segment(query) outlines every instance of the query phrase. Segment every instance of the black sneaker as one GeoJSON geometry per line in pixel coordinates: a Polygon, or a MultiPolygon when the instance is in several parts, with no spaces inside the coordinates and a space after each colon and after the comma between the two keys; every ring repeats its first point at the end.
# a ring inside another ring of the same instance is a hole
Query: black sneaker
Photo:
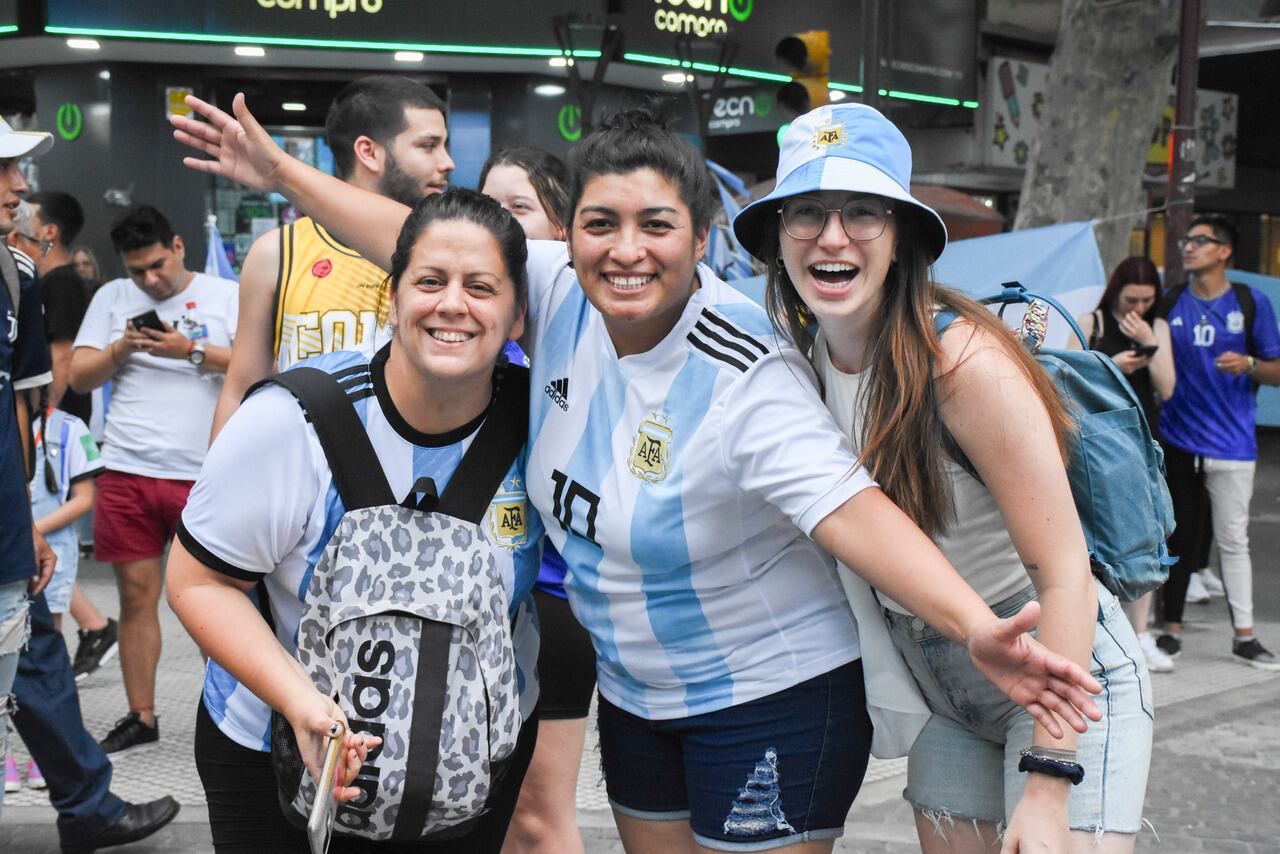
{"type": "Polygon", "coordinates": [[[119,720],[100,744],[106,754],[123,754],[138,748],[159,742],[158,719],[156,725],[148,726],[143,723],[138,713],[132,712],[119,720]]]}
{"type": "Polygon", "coordinates": [[[1256,637],[1250,637],[1243,639],[1236,639],[1233,643],[1233,654],[1243,659],[1250,665],[1256,668],[1273,671],[1280,670],[1280,659],[1263,647],[1256,637]]]}
{"type": "Polygon", "coordinates": [[[98,630],[78,630],[79,641],[73,661],[73,670],[76,681],[80,681],[114,658],[118,651],[118,624],[114,619],[108,618],[106,626],[98,630]]]}
{"type": "Polygon", "coordinates": [[[1176,658],[1181,654],[1182,646],[1180,636],[1168,633],[1164,633],[1156,639],[1156,646],[1167,655],[1171,658],[1176,658]]]}

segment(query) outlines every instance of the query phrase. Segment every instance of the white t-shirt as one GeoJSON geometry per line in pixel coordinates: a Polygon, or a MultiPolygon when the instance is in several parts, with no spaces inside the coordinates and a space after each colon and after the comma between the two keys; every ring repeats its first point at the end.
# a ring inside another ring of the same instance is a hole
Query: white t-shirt
{"type": "MultiPolygon", "coordinates": [[[[134,352],[113,377],[102,455],[109,470],[163,479],[192,480],[198,475],[206,450],[214,411],[224,375],[191,364],[188,360],[134,352]]],[[[73,346],[104,349],[123,336],[127,320],[154,309],[160,318],[193,339],[214,346],[230,346],[234,338],[238,307],[238,285],[231,281],[197,273],[182,292],[157,303],[126,277],[105,283],[94,295],[73,346]]]]}
{"type": "Polygon", "coordinates": [[[857,631],[832,560],[807,535],[817,523],[858,492],[872,484],[818,396],[812,370],[798,352],[773,334],[763,309],[699,265],[700,284],[671,333],[649,352],[618,359],[599,313],[586,301],[562,244],[530,242],[530,323],[528,337],[533,374],[530,426],[529,495],[568,567],[564,583],[574,613],[591,635],[597,654],[600,693],[612,703],[647,720],[681,718],[729,707],[780,691],[858,658],[857,631]]]}
{"type": "MultiPolygon", "coordinates": [[[[952,460],[944,459],[941,464],[951,486],[956,518],[946,531],[931,537],[941,552],[973,589],[991,606],[1023,589],[1029,582],[995,499],[985,485],[952,460]]],[[[863,388],[869,376],[868,370],[855,374],[842,372],[832,364],[824,339],[819,335],[814,347],[815,361],[825,387],[827,405],[840,427],[850,436],[856,450],[859,445],[864,417],[863,388]]],[[[887,607],[900,613],[910,613],[905,607],[881,593],[878,598],[887,607]]]]}
{"type": "MultiPolygon", "coordinates": [[[[253,581],[264,577],[278,640],[293,652],[310,575],[345,511],[318,438],[295,398],[282,387],[269,385],[247,399],[219,433],[185,507],[177,536],[200,562],[234,578],[253,581]]],[[[385,348],[371,362],[359,352],[345,351],[313,357],[304,364],[338,375],[352,401],[398,502],[423,478],[431,478],[442,495],[484,419],[445,435],[427,435],[414,430],[395,409],[382,381],[385,348]]],[[[495,547],[510,607],[522,715],[528,720],[539,696],[536,675],[538,631],[530,594],[537,575],[543,529],[536,516],[524,512],[525,533],[495,547]]],[[[269,708],[212,659],[206,670],[203,701],[217,727],[232,740],[254,750],[269,750],[269,708]]],[[[523,453],[511,464],[493,504],[525,501],[523,453]]],[[[493,517],[487,514],[481,530],[493,533],[493,517]]]]}

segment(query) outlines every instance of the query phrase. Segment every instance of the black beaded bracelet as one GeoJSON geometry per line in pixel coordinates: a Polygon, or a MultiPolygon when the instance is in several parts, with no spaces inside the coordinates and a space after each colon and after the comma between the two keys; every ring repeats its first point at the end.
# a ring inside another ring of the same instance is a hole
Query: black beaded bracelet
{"type": "Polygon", "coordinates": [[[1068,762],[1044,757],[1036,754],[1030,749],[1024,749],[1021,753],[1018,771],[1023,772],[1039,773],[1068,780],[1074,785],[1078,785],[1084,778],[1084,768],[1076,762],[1068,762]]]}

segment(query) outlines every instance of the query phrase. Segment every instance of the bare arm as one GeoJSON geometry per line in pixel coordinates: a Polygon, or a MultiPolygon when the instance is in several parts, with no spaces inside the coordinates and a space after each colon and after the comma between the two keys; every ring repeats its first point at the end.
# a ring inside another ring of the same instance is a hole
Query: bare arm
{"type": "Polygon", "coordinates": [[[83,394],[100,387],[110,380],[134,350],[122,343],[125,339],[118,339],[103,349],[84,346],[75,348],[72,357],[70,369],[70,386],[76,391],[83,394]]]}
{"type": "Polygon", "coordinates": [[[1153,385],[1162,402],[1172,397],[1176,386],[1176,377],[1170,329],[1166,320],[1159,317],[1155,322],[1153,329],[1158,349],[1151,359],[1149,367],[1153,385]]]}
{"type": "Polygon", "coordinates": [[[231,350],[230,362],[214,415],[210,444],[239,405],[251,385],[273,374],[275,358],[272,322],[275,292],[279,270],[279,229],[274,229],[259,237],[254,243],[241,269],[237,331],[231,350]]]}
{"type": "MultiPolygon", "coordinates": [[[[1098,605],[1084,537],[1048,413],[1028,380],[1005,350],[982,331],[970,336],[973,327],[965,325],[943,337],[941,414],[946,425],[995,498],[1012,541],[1036,589],[1043,610],[1037,638],[1044,645],[1087,670],[1090,664],[1098,605]]],[[[1026,793],[1049,798],[1064,809],[1069,788],[1062,781],[1031,774],[1026,793]]],[[[1034,744],[1069,750],[1076,748],[1076,733],[1066,728],[1057,738],[1037,723],[1032,739],[1034,744]]]]}
{"type": "Polygon", "coordinates": [[[62,529],[88,513],[92,508],[97,487],[91,477],[72,484],[67,501],[56,508],[48,514],[35,521],[35,527],[43,535],[62,529]]]}
{"type": "MultiPolygon", "coordinates": [[[[1077,323],[1084,335],[1086,342],[1092,338],[1094,330],[1095,316],[1093,312],[1089,312],[1076,318],[1077,323]]],[[[1067,338],[1066,349],[1073,350],[1082,350],[1081,344],[1077,337],[1073,334],[1069,334],[1067,338]]]]}
{"type": "MultiPolygon", "coordinates": [[[[379,742],[350,732],[344,715],[333,701],[319,693],[294,657],[284,649],[246,593],[254,583],[238,581],[214,570],[194,558],[176,538],[171,548],[167,566],[167,597],[170,605],[199,647],[257,696],[288,719],[298,737],[301,755],[314,778],[318,780],[325,735],[333,721],[341,721],[347,736],[347,781],[355,778],[365,751],[379,742]]],[[[336,786],[334,794],[340,800],[348,800],[361,794],[358,788],[336,786]]]]}
{"type": "Polygon", "coordinates": [[[171,115],[175,139],[215,159],[207,160],[191,157],[183,158],[187,166],[263,190],[280,192],[367,259],[384,269],[390,269],[395,242],[410,208],[327,175],[290,156],[280,149],[247,109],[242,92],[233,98],[233,116],[193,96],[187,96],[187,104],[208,121],[171,115]]]}
{"type": "Polygon", "coordinates": [[[69,383],[72,349],[72,340],[62,339],[49,342],[53,378],[49,395],[49,405],[56,407],[61,401],[68,387],[69,383]]]}

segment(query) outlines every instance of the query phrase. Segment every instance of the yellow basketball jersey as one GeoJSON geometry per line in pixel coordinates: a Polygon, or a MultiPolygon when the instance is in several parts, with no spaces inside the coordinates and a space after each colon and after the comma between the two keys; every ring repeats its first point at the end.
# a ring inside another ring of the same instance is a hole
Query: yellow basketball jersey
{"type": "Polygon", "coordinates": [[[370,356],[389,338],[386,326],[389,296],[385,272],[344,245],[308,216],[280,228],[280,264],[276,288],[274,345],[277,369],[281,371],[310,356],[346,349],[360,350],[370,356]]]}

